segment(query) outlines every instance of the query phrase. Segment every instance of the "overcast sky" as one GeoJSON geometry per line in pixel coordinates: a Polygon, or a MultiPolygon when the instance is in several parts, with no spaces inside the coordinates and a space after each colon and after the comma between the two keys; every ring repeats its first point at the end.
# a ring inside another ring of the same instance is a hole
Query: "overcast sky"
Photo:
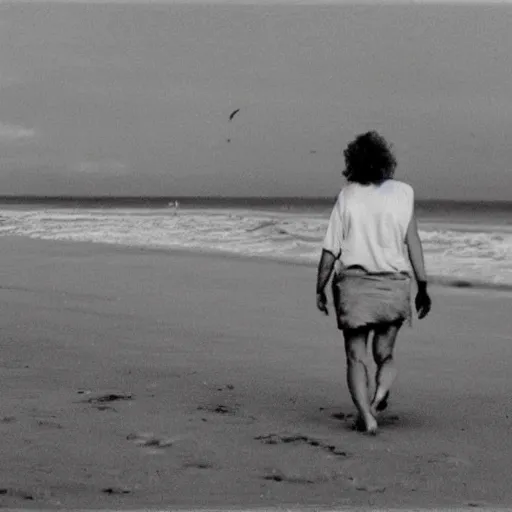
{"type": "Polygon", "coordinates": [[[151,195],[285,195],[332,196],[340,186],[344,147],[357,133],[376,128],[394,144],[399,164],[396,176],[411,183],[422,198],[489,199],[512,200],[512,6],[508,4],[455,5],[423,3],[415,5],[365,4],[356,6],[335,2],[312,6],[279,5],[266,1],[256,5],[234,6],[232,2],[198,5],[147,2],[126,4],[101,2],[57,4],[18,1],[14,4],[0,2],[0,194],[151,195]],[[229,114],[238,107],[239,111],[230,122],[229,114]]]}

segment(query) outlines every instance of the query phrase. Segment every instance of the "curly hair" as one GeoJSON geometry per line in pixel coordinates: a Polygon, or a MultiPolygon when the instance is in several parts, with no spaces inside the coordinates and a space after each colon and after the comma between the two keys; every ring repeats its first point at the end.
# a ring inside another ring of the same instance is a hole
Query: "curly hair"
{"type": "Polygon", "coordinates": [[[397,163],[390,146],[383,137],[373,130],[356,137],[347,147],[344,151],[346,169],[342,172],[348,181],[355,182],[365,185],[377,183],[393,178],[397,163]]]}

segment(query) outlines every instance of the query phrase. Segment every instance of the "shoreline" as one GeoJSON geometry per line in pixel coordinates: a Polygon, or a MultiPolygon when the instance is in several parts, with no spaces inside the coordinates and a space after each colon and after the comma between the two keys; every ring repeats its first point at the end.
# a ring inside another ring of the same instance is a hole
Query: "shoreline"
{"type": "MultiPolygon", "coordinates": [[[[117,243],[100,242],[84,240],[79,241],[39,237],[34,237],[26,235],[6,234],[8,235],[0,235],[0,238],[22,238],[34,240],[42,240],[48,242],[71,244],[91,244],[108,247],[115,247],[121,249],[138,253],[149,251],[157,253],[174,254],[181,254],[207,256],[209,255],[224,258],[232,258],[236,260],[267,262],[276,263],[288,266],[297,266],[311,268],[316,268],[318,263],[294,260],[288,257],[268,256],[263,256],[256,254],[247,254],[219,249],[208,248],[172,247],[160,247],[148,245],[136,245],[117,243]]],[[[492,283],[480,280],[472,280],[461,278],[452,278],[444,276],[430,276],[428,281],[430,285],[451,289],[493,291],[507,293],[512,293],[512,284],[492,283]]]]}
{"type": "MultiPolygon", "coordinates": [[[[233,507],[213,508],[206,507],[202,508],[181,508],[177,507],[159,508],[147,508],[139,509],[135,508],[123,509],[88,509],[84,508],[78,509],[71,509],[67,508],[65,512],[406,512],[474,512],[476,508],[480,512],[510,512],[511,508],[482,506],[475,504],[475,505],[464,507],[410,507],[406,508],[388,507],[377,507],[360,506],[354,507],[301,507],[296,505],[288,507],[280,506],[272,507],[250,508],[233,507]]],[[[25,512],[34,509],[24,508],[4,508],[4,512],[25,512]]],[[[41,512],[54,512],[55,509],[37,509],[41,512]]]]}

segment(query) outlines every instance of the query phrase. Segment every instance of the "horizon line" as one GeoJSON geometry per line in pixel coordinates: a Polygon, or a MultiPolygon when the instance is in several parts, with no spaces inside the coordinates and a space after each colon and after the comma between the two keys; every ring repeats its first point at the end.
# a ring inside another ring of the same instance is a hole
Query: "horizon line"
{"type": "MultiPolygon", "coordinates": [[[[168,201],[178,201],[197,200],[210,201],[221,200],[244,201],[277,201],[292,200],[315,201],[333,201],[337,196],[337,194],[326,196],[311,196],[297,195],[275,196],[235,196],[213,195],[148,195],[144,196],[130,195],[49,195],[24,194],[22,195],[0,195],[0,201],[32,200],[37,201],[45,200],[56,201],[168,201]]],[[[446,198],[427,198],[417,197],[416,202],[458,203],[461,204],[492,203],[511,204],[512,200],[500,199],[480,199],[476,198],[468,199],[446,198]]]]}
{"type": "Polygon", "coordinates": [[[321,5],[330,6],[342,5],[349,6],[380,6],[384,5],[395,6],[423,6],[427,5],[436,6],[477,6],[500,5],[507,6],[512,4],[512,0],[454,0],[450,1],[436,0],[0,0],[0,4],[69,4],[104,5],[114,4],[123,5],[216,5],[243,6],[317,6],[321,5]]]}

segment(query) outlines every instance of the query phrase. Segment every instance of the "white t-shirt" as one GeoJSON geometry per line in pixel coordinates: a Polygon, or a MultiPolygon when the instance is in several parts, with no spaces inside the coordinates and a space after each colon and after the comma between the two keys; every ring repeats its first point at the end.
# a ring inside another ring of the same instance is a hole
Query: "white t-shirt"
{"type": "Polygon", "coordinates": [[[363,185],[351,182],[341,190],[331,215],[323,247],[339,259],[342,266],[347,267],[357,265],[372,273],[389,272],[411,272],[405,241],[407,230],[413,214],[414,204],[414,191],[410,185],[396,180],[387,180],[379,185],[363,185]]]}

